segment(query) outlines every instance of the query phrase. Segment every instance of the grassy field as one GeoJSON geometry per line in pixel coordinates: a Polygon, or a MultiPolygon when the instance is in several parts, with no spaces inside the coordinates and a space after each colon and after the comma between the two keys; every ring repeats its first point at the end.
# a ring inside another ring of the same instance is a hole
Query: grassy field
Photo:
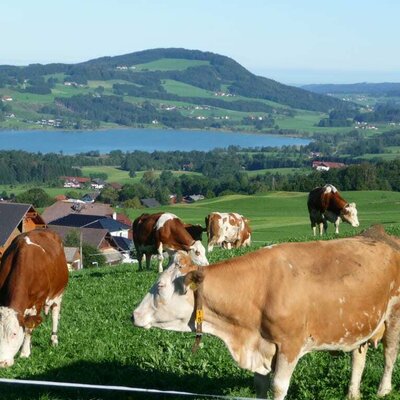
{"type": "Polygon", "coordinates": [[[184,70],[190,67],[194,67],[208,65],[210,64],[209,61],[197,60],[173,59],[174,58],[163,58],[165,59],[160,59],[146,63],[140,64],[135,65],[135,71],[141,71],[145,70],[152,71],[161,71],[180,70],[184,70]]]}
{"type": "MultiPolygon", "coordinates": [[[[130,321],[131,312],[140,301],[157,277],[156,270],[137,272],[137,264],[81,271],[72,273],[62,309],[58,348],[50,348],[49,343],[51,327],[49,318],[34,333],[31,359],[18,359],[12,368],[0,370],[0,378],[10,378],[125,386],[164,390],[173,390],[229,396],[254,397],[252,374],[239,368],[232,359],[224,345],[219,339],[206,335],[203,339],[203,347],[194,354],[190,353],[194,338],[193,334],[134,328],[130,321]]],[[[249,217],[254,231],[255,244],[248,250],[225,250],[217,249],[208,256],[211,263],[249,251],[268,243],[283,241],[312,240],[306,208],[306,193],[285,193],[254,196],[233,195],[199,202],[192,205],[179,205],[161,208],[175,213],[188,222],[202,223],[206,214],[211,211],[237,211],[249,217]]],[[[291,400],[344,399],[350,374],[350,354],[333,355],[320,351],[303,357],[295,370],[287,398],[291,400]]],[[[371,191],[367,192],[344,192],[343,196],[349,201],[357,201],[361,228],[355,230],[344,223],[341,227],[341,236],[350,235],[378,222],[384,224],[390,232],[400,235],[400,193],[371,191]]],[[[184,398],[177,396],[157,396],[149,394],[135,394],[36,387],[20,388],[12,385],[0,384],[1,398],[53,400],[70,399],[121,399],[184,398]]],[[[381,344],[378,349],[369,351],[362,387],[363,399],[375,400],[383,365],[381,344]]],[[[394,376],[394,387],[400,387],[400,369],[396,368],[394,376]]],[[[395,392],[386,399],[400,400],[399,392],[395,392]]],[[[130,210],[130,216],[134,217],[145,210],[130,210]]]]}

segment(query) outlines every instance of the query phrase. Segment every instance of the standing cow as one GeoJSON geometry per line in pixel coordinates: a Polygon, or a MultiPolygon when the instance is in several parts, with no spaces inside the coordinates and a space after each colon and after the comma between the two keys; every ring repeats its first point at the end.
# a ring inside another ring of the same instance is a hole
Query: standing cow
{"type": "Polygon", "coordinates": [[[328,184],[322,187],[315,187],[309,194],[307,203],[311,225],[313,231],[313,235],[316,236],[316,226],[319,225],[319,231],[321,236],[327,229],[327,220],[335,224],[335,233],[339,234],[339,225],[341,221],[347,222],[354,227],[359,227],[359,222],[355,203],[349,203],[342,198],[338,190],[332,184],[328,184]]]}
{"type": "Polygon", "coordinates": [[[209,266],[200,270],[193,265],[187,256],[178,252],[169,268],[162,274],[132,314],[135,326],[146,328],[156,327],[183,332],[196,332],[200,338],[202,330],[222,339],[239,366],[254,372],[257,397],[266,396],[267,373],[273,372],[273,391],[275,400],[285,399],[292,374],[300,358],[306,354],[316,350],[351,351],[353,359],[349,398],[357,400],[360,396],[360,384],[369,341],[377,342],[383,337],[385,366],[378,392],[379,397],[387,395],[392,389],[391,380],[398,349],[400,330],[400,240],[387,235],[381,227],[376,227],[359,236],[337,240],[279,244],[209,266]]]}
{"type": "Polygon", "coordinates": [[[184,224],[176,215],[169,213],[158,213],[154,214],[143,214],[134,220],[132,227],[133,233],[133,239],[139,264],[139,269],[142,269],[142,258],[144,254],[146,258],[146,268],[150,269],[151,256],[155,253],[158,257],[158,268],[159,272],[163,271],[162,262],[163,264],[163,252],[167,251],[170,255],[179,250],[183,250],[189,253],[193,261],[199,265],[208,265],[208,261],[205,254],[205,249],[201,242],[201,234],[204,229],[198,225],[194,225],[184,224]]]}
{"type": "Polygon", "coordinates": [[[208,251],[211,252],[214,246],[220,246],[224,248],[230,249],[232,246],[236,248],[250,246],[251,242],[251,235],[252,231],[249,225],[249,220],[238,213],[228,213],[212,212],[205,219],[208,241],[208,251]]]}
{"type": "Polygon", "coordinates": [[[16,354],[21,347],[20,357],[29,357],[31,353],[31,335],[34,328],[42,322],[41,312],[43,308],[46,316],[51,308],[52,316],[52,330],[51,341],[53,345],[58,345],[58,338],[57,333],[61,302],[64,290],[68,281],[68,270],[62,243],[58,235],[50,230],[34,230],[27,233],[21,234],[14,239],[3,255],[0,266],[0,367],[7,367],[13,365],[16,354]]]}

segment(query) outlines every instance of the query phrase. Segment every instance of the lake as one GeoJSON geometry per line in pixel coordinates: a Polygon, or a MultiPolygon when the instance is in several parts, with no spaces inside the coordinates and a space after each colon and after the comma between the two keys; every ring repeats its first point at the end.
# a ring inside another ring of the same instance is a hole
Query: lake
{"type": "Polygon", "coordinates": [[[195,150],[206,151],[216,148],[225,148],[231,145],[243,147],[263,147],[267,146],[280,147],[286,145],[307,145],[311,140],[263,134],[213,131],[180,130],[145,129],[109,129],[111,130],[88,131],[43,131],[39,130],[19,131],[0,131],[0,150],[24,150],[29,152],[56,153],[73,154],[92,151],[99,151],[102,155],[114,150],[130,151],[139,150],[151,152],[156,150],[163,151],[172,151],[176,150],[187,151],[195,150]]]}

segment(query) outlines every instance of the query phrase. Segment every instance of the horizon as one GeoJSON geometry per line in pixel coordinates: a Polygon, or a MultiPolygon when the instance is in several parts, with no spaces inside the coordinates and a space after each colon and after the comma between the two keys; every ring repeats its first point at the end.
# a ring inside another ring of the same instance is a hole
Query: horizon
{"type": "Polygon", "coordinates": [[[172,0],[166,4],[160,0],[147,1],[143,0],[121,0],[111,3],[106,0],[89,0],[83,3],[76,0],[60,0],[56,3],[46,0],[42,0],[39,4],[24,0],[0,4],[0,22],[4,32],[11,32],[3,42],[0,57],[0,65],[19,65],[59,63],[73,64],[101,57],[121,55],[154,48],[181,48],[208,51],[232,58],[252,73],[290,85],[329,84],[400,82],[400,54],[395,51],[400,31],[397,20],[400,10],[400,4],[390,0],[383,0],[378,4],[371,0],[337,1],[333,4],[321,4],[316,0],[307,0],[295,5],[289,0],[253,0],[245,4],[240,0],[222,0],[217,3],[207,0],[188,2],[181,0],[172,0]]]}

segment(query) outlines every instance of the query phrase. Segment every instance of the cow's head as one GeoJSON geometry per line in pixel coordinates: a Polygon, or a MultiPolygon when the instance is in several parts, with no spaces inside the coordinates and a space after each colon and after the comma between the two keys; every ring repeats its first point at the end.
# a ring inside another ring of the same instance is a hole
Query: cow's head
{"type": "Polygon", "coordinates": [[[194,330],[194,326],[192,320],[194,305],[194,298],[188,289],[189,284],[196,279],[192,277],[189,282],[185,277],[193,273],[201,275],[196,269],[187,253],[179,250],[174,256],[170,265],[159,277],[157,281],[143,299],[139,305],[133,312],[132,317],[134,325],[140,327],[148,329],[152,327],[185,332],[194,330]]]}
{"type": "Polygon", "coordinates": [[[197,265],[201,266],[205,266],[209,265],[208,259],[207,259],[206,255],[206,251],[201,241],[197,240],[198,241],[195,241],[193,245],[190,246],[189,254],[193,262],[197,265]]]}
{"type": "Polygon", "coordinates": [[[11,308],[7,307],[0,307],[0,368],[8,367],[14,365],[14,357],[21,347],[24,339],[24,329],[32,329],[41,322],[41,317],[36,315],[23,317],[11,308]]]}
{"type": "Polygon", "coordinates": [[[348,223],[352,226],[354,227],[358,227],[359,225],[358,214],[357,210],[356,205],[355,203],[347,203],[342,209],[340,215],[343,221],[348,223]]]}

